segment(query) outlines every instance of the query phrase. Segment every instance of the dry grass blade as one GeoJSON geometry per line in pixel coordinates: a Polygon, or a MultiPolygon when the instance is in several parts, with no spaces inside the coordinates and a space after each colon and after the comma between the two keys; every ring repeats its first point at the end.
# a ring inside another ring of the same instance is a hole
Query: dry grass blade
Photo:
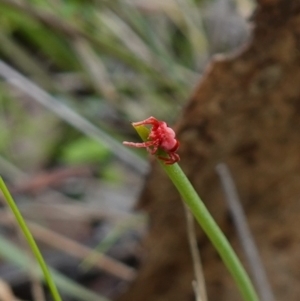
{"type": "MultiPolygon", "coordinates": [[[[94,265],[99,268],[117,277],[127,281],[131,281],[135,276],[135,270],[105,255],[100,253],[96,254],[93,250],[75,241],[64,236],[47,229],[33,222],[27,221],[28,226],[33,235],[37,240],[57,249],[67,253],[73,256],[82,260],[86,257],[93,253],[94,259],[94,265]]],[[[6,214],[1,216],[1,223],[10,224],[13,222],[13,218],[10,214],[6,214]]]]}
{"type": "MultiPolygon", "coordinates": [[[[176,84],[177,86],[179,80],[189,85],[198,79],[199,74],[181,64],[178,60],[173,57],[171,52],[167,45],[168,43],[162,39],[162,36],[167,35],[169,39],[169,33],[167,30],[164,34],[162,28],[160,34],[151,34],[151,30],[140,30],[146,26],[143,22],[135,21],[129,16],[141,17],[139,14],[139,9],[129,3],[123,2],[118,3],[110,3],[107,5],[112,7],[112,9],[98,14],[98,19],[101,23],[101,27],[106,26],[108,31],[112,32],[115,38],[121,41],[128,50],[128,52],[139,58],[147,66],[151,66],[152,71],[158,72],[160,74],[165,74],[164,78],[160,78],[161,83],[167,80],[176,84]],[[115,9],[117,13],[114,12],[115,9]]],[[[154,6],[162,12],[165,5],[161,3],[155,3],[154,6]]],[[[168,11],[169,6],[168,3],[166,6],[168,11]]],[[[146,25],[151,27],[151,23],[146,25]]],[[[158,79],[157,75],[154,76],[158,79]]]]}
{"type": "Polygon", "coordinates": [[[22,14],[26,15],[40,23],[45,25],[54,31],[64,35],[71,40],[78,38],[86,39],[90,43],[96,48],[110,55],[119,59],[133,68],[142,72],[145,72],[153,75],[155,79],[165,80],[165,77],[161,76],[160,70],[155,70],[151,64],[146,64],[131,53],[123,49],[113,41],[102,35],[101,37],[92,35],[81,28],[56,16],[55,13],[38,9],[21,0],[20,1],[10,0],[0,0],[0,5],[4,5],[22,14]]]}
{"type": "Polygon", "coordinates": [[[147,171],[148,167],[147,163],[138,156],[136,155],[103,131],[82,117],[70,108],[57,100],[42,89],[9,66],[2,61],[0,61],[0,76],[6,79],[10,83],[22,91],[26,94],[31,96],[34,100],[46,107],[75,128],[89,137],[101,143],[104,143],[120,160],[129,165],[139,173],[143,174],[147,171]]]}
{"type": "Polygon", "coordinates": [[[100,253],[96,254],[93,250],[70,239],[38,225],[34,223],[30,222],[29,226],[32,232],[37,239],[44,242],[51,246],[61,250],[65,252],[78,258],[83,259],[92,253],[95,259],[94,264],[97,267],[117,277],[127,281],[132,281],[136,275],[135,270],[111,258],[106,255],[100,253]]]}
{"type": "Polygon", "coordinates": [[[109,31],[112,31],[116,38],[120,39],[125,46],[133,53],[148,64],[152,65],[156,65],[157,60],[155,60],[155,54],[151,52],[147,44],[144,43],[139,37],[119,16],[115,14],[111,11],[106,10],[106,11],[98,15],[98,19],[102,26],[106,26],[109,31]]]}
{"type": "Polygon", "coordinates": [[[4,32],[0,31],[0,47],[2,52],[17,66],[24,72],[32,76],[33,79],[44,88],[49,90],[53,90],[54,86],[50,77],[40,64],[20,45],[17,43],[3,31],[4,32]]]}
{"type": "MultiPolygon", "coordinates": [[[[63,251],[82,260],[92,253],[94,254],[94,265],[103,270],[118,277],[127,281],[131,281],[135,276],[135,271],[131,268],[110,258],[104,254],[96,253],[91,249],[63,236],[45,228],[33,222],[26,222],[36,239],[55,248],[63,251]]],[[[128,219],[131,215],[125,213],[117,216],[102,211],[96,208],[89,208],[87,205],[83,206],[71,204],[54,204],[50,205],[46,204],[33,204],[31,208],[27,208],[28,215],[32,214],[32,218],[38,214],[41,218],[41,213],[44,213],[43,219],[60,218],[57,214],[61,213],[61,218],[65,220],[70,216],[72,220],[76,219],[86,221],[92,218],[102,218],[117,219],[119,222],[120,219],[128,219]]],[[[19,178],[23,182],[28,177],[24,173],[2,158],[0,156],[0,165],[4,166],[4,169],[8,168],[14,177],[19,178]]],[[[0,211],[0,222],[2,223],[11,225],[15,219],[7,212],[0,211]]]]}
{"type": "Polygon", "coordinates": [[[4,280],[0,279],[0,300],[3,301],[22,301],[16,297],[13,292],[11,288],[4,280]]]}
{"type": "MultiPolygon", "coordinates": [[[[122,212],[116,209],[115,211],[102,210],[97,206],[89,204],[81,204],[72,202],[67,196],[53,189],[47,189],[47,192],[44,192],[35,198],[37,202],[25,204],[27,206],[20,207],[22,210],[22,214],[28,218],[33,219],[38,215],[41,219],[52,220],[75,220],[78,222],[88,222],[95,219],[100,220],[106,219],[112,222],[119,222],[123,220],[128,220],[136,216],[136,213],[132,214],[128,212],[122,212]],[[43,199],[45,203],[39,202],[39,198],[43,199]]],[[[0,169],[10,180],[11,178],[16,186],[21,185],[30,180],[30,176],[19,169],[10,162],[0,156],[0,169]]],[[[0,209],[0,221],[2,218],[2,213],[0,209]]]]}
{"type": "MultiPolygon", "coordinates": [[[[49,202],[42,204],[37,202],[29,204],[26,204],[26,206],[21,206],[22,212],[27,218],[33,219],[37,216],[42,219],[50,221],[61,220],[65,221],[88,222],[92,220],[107,220],[114,223],[122,221],[127,219],[134,218],[137,214],[133,214],[116,211],[115,212],[111,212],[107,210],[102,210],[95,206],[87,204],[83,204],[65,203],[52,204],[51,195],[48,197],[44,193],[39,197],[44,200],[49,198],[49,202]]],[[[0,212],[0,219],[1,217],[1,210],[0,212]]]]}
{"type": "Polygon", "coordinates": [[[194,218],[190,211],[189,210],[186,205],[184,205],[187,223],[187,231],[190,248],[193,262],[194,266],[195,281],[193,283],[194,290],[196,295],[196,300],[199,301],[207,301],[207,297],[205,283],[201,261],[200,254],[197,243],[196,235],[195,230],[194,218]]]}
{"type": "MultiPolygon", "coordinates": [[[[33,301],[44,301],[46,300],[41,280],[36,274],[36,272],[34,269],[30,269],[29,274],[31,289],[31,290],[33,301]]],[[[26,243],[22,235],[21,231],[13,218],[12,217],[12,222],[17,233],[17,237],[20,243],[21,248],[27,253],[28,257],[32,264],[33,266],[35,262],[35,261],[32,254],[30,249],[26,243]]],[[[0,299],[1,301],[5,299],[5,298],[9,296],[9,290],[7,290],[9,287],[6,288],[3,283],[0,282],[0,299]]],[[[7,216],[9,214],[8,211],[5,215],[7,216]]],[[[15,299],[10,299],[13,300],[15,299]]]]}
{"type": "Polygon", "coordinates": [[[113,107],[117,108],[118,106],[117,101],[118,95],[116,90],[113,84],[109,78],[109,76],[104,64],[101,62],[100,57],[96,55],[96,54],[89,44],[85,39],[79,37],[74,39],[72,43],[75,50],[85,69],[87,74],[89,74],[90,80],[93,84],[94,88],[99,94],[104,96],[113,107]]]}
{"type": "Polygon", "coordinates": [[[262,301],[274,301],[275,299],[274,295],[269,282],[261,259],[256,245],[247,222],[247,220],[239,199],[238,193],[231,175],[229,169],[226,164],[220,164],[216,166],[216,170],[221,180],[222,185],[225,193],[227,203],[231,213],[240,240],[250,267],[258,292],[262,301]]]}

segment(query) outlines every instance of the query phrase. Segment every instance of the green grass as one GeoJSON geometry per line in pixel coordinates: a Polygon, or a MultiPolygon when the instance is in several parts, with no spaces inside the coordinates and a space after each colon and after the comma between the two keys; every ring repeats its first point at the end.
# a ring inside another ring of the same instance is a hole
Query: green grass
{"type": "MultiPolygon", "coordinates": [[[[177,189],[183,200],[194,216],[197,221],[212,243],[222,259],[231,274],[245,301],[259,301],[258,296],[248,275],[227,239],[209,212],[201,199],[180,167],[178,163],[167,165],[157,157],[158,160],[162,168],[166,173],[177,189]]],[[[149,129],[144,126],[137,126],[135,129],[141,137],[143,141],[147,141],[149,134],[149,129]]]]}
{"type": "Polygon", "coordinates": [[[28,244],[38,263],[43,273],[44,278],[55,301],[60,301],[62,300],[52,277],[47,266],[39,249],[36,243],[19,210],[10,193],[1,176],[0,179],[0,188],[4,196],[6,201],[14,216],[18,224],[26,239],[28,244]]]}
{"type": "Polygon", "coordinates": [[[28,244],[40,268],[40,270],[30,264],[30,260],[26,256],[3,237],[0,236],[0,254],[8,260],[27,270],[32,270],[45,280],[45,281],[48,286],[54,301],[62,301],[60,294],[57,288],[57,284],[63,290],[71,295],[86,301],[108,301],[108,299],[95,294],[75,283],[54,270],[50,271],[28,227],[8,189],[1,176],[0,179],[0,188],[7,203],[14,216],[14,217],[28,244]]]}

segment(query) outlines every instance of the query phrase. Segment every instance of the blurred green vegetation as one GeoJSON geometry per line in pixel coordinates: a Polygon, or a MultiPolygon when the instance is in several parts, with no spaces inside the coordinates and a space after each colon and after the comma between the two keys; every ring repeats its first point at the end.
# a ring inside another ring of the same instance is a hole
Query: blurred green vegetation
{"type": "MultiPolygon", "coordinates": [[[[212,53],[210,31],[214,20],[210,20],[206,10],[210,2],[173,0],[165,1],[122,0],[108,1],[39,1],[35,0],[25,1],[0,0],[1,17],[0,22],[0,57],[27,77],[61,101],[96,125],[110,130],[110,134],[115,133],[126,135],[132,132],[126,120],[138,120],[151,115],[171,121],[175,119],[199,78],[205,64],[212,53]]],[[[22,157],[24,168],[34,165],[36,168],[46,163],[50,164],[67,160],[66,155],[72,156],[71,163],[82,162],[83,156],[73,156],[79,146],[74,140],[78,138],[81,150],[85,140],[87,153],[91,150],[92,142],[79,135],[73,135],[75,139],[62,139],[66,134],[62,126],[58,131],[60,118],[45,121],[46,111],[33,112],[35,106],[17,103],[22,97],[3,84],[0,91],[1,119],[4,129],[1,133],[0,153],[6,155],[9,160],[21,156],[12,146],[12,142],[6,143],[6,127],[15,141],[24,137],[31,146],[29,151],[24,146],[22,157]],[[47,139],[29,142],[28,137],[46,134],[37,124],[47,128],[47,139]],[[64,154],[62,158],[55,158],[48,155],[57,147],[67,147],[59,153],[64,154]],[[17,121],[11,121],[22,112],[17,121]],[[36,153],[35,149],[44,149],[36,153]]],[[[236,18],[238,9],[247,7],[249,1],[228,1],[225,17],[217,10],[224,9],[223,5],[216,9],[216,15],[211,18],[236,18]]],[[[231,50],[234,44],[245,32],[244,27],[237,37],[228,37],[224,50],[231,50]]],[[[90,161],[97,158],[92,154],[86,154],[90,161]]],[[[101,161],[102,153],[98,154],[101,161]]],[[[224,26],[219,31],[226,30],[224,26]]]]}
{"type": "MultiPolygon", "coordinates": [[[[119,182],[130,179],[127,170],[123,170],[114,159],[114,155],[129,166],[138,165],[137,170],[142,173],[146,170],[146,151],[134,156],[121,145],[121,141],[138,139],[129,121],[141,120],[152,115],[171,123],[175,121],[199,80],[207,62],[214,53],[231,51],[247,40],[249,33],[244,15],[249,15],[253,7],[251,0],[158,0],[152,1],[136,0],[0,0],[0,96],[0,172],[5,173],[3,162],[15,173],[17,169],[33,174],[50,167],[88,164],[101,170],[100,176],[108,181],[119,182]]],[[[13,261],[9,246],[5,246],[0,250],[3,257],[13,261]]],[[[80,298],[84,300],[90,297],[83,292],[80,298]]],[[[17,264],[22,266],[20,259],[17,264]]]]}

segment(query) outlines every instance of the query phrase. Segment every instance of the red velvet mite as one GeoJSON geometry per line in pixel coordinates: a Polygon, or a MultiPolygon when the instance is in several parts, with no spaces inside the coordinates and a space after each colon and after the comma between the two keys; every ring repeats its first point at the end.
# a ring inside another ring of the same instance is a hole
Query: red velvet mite
{"type": "Polygon", "coordinates": [[[180,159],[179,155],[175,152],[179,149],[179,143],[175,136],[176,135],[173,129],[169,127],[166,122],[158,120],[152,116],[142,121],[132,123],[133,126],[147,125],[151,125],[152,127],[149,134],[148,138],[146,142],[140,143],[128,142],[124,141],[123,144],[129,146],[134,147],[141,148],[145,147],[149,153],[153,155],[156,154],[159,148],[166,152],[169,157],[158,156],[159,159],[164,161],[164,163],[170,165],[175,163],[179,161],[180,159]]]}

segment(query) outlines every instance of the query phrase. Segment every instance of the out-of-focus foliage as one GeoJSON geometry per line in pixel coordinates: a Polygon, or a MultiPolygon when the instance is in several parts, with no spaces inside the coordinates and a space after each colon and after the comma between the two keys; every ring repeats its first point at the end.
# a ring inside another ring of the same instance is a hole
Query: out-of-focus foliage
{"type": "Polygon", "coordinates": [[[103,146],[99,145],[99,143],[85,137],[82,137],[69,144],[64,148],[61,158],[62,161],[67,164],[78,164],[98,162],[105,160],[109,154],[108,150],[103,146]]]}
{"type": "MultiPolygon", "coordinates": [[[[97,125],[109,127],[118,133],[126,134],[129,130],[125,120],[136,120],[152,115],[169,120],[173,120],[196,83],[203,68],[211,54],[221,50],[226,52],[246,40],[248,33],[245,22],[238,11],[247,9],[248,1],[219,0],[210,2],[174,0],[160,1],[129,0],[103,1],[28,1],[0,0],[1,17],[0,22],[0,57],[15,68],[97,125]]],[[[23,129],[32,117],[32,106],[22,110],[24,118],[18,120],[18,125],[14,124],[14,139],[26,135],[16,129],[19,125],[23,129]]],[[[65,131],[59,131],[46,138],[51,140],[52,146],[62,141],[58,136],[65,135],[65,131]]],[[[15,152],[14,148],[8,151],[4,138],[1,143],[0,153],[8,153],[11,160],[15,152]]],[[[1,104],[5,93],[12,102],[21,102],[20,96],[2,91],[1,104]]],[[[21,109],[17,108],[12,112],[6,112],[1,108],[1,116],[9,119],[21,109]]],[[[45,112],[41,110],[34,118],[34,124],[40,123],[37,118],[45,119],[45,112]]],[[[78,146],[69,140],[62,142],[68,150],[78,146]]],[[[45,157],[37,155],[37,166],[45,161],[48,155],[47,151],[45,157]]],[[[56,123],[43,124],[43,126],[55,131],[56,123]]],[[[28,157],[26,147],[22,150],[24,160],[28,157]]],[[[30,153],[35,148],[41,148],[41,144],[33,144],[30,153]]],[[[86,149],[90,149],[89,141],[86,149]]]]}
{"type": "MultiPolygon", "coordinates": [[[[127,208],[138,190],[137,183],[141,176],[134,174],[134,169],[142,173],[148,168],[141,156],[133,154],[120,144],[121,140],[138,139],[128,121],[141,120],[152,115],[171,122],[176,118],[199,79],[210,57],[215,53],[230,51],[246,41],[249,35],[247,23],[244,18],[252,9],[251,0],[96,0],[0,0],[0,170],[2,175],[14,183],[21,179],[26,185],[26,173],[34,174],[52,167],[82,164],[93,165],[93,171],[99,172],[102,181],[109,180],[113,182],[112,186],[99,185],[90,177],[89,190],[84,196],[83,204],[97,202],[98,206],[113,205],[119,209],[127,208]],[[117,184],[124,183],[122,189],[116,189],[117,184]],[[134,168],[130,170],[126,168],[126,164],[134,168]]],[[[45,183],[52,182],[56,188],[58,180],[50,174],[33,181],[31,188],[34,194],[44,189],[45,183]]],[[[2,255],[10,261],[14,261],[10,248],[3,243],[2,255]]],[[[63,196],[55,191],[51,198],[64,202],[67,193],[63,196]]],[[[71,178],[71,189],[81,193],[81,185],[74,185],[71,178]]],[[[72,225],[72,233],[76,233],[75,225],[79,225],[75,218],[72,225]]],[[[16,254],[15,263],[22,266],[20,259],[16,254]]],[[[47,215],[48,209],[37,213],[47,215]]],[[[47,196],[42,194],[39,198],[44,201],[47,196]]],[[[25,197],[27,206],[33,205],[25,197]]]]}

